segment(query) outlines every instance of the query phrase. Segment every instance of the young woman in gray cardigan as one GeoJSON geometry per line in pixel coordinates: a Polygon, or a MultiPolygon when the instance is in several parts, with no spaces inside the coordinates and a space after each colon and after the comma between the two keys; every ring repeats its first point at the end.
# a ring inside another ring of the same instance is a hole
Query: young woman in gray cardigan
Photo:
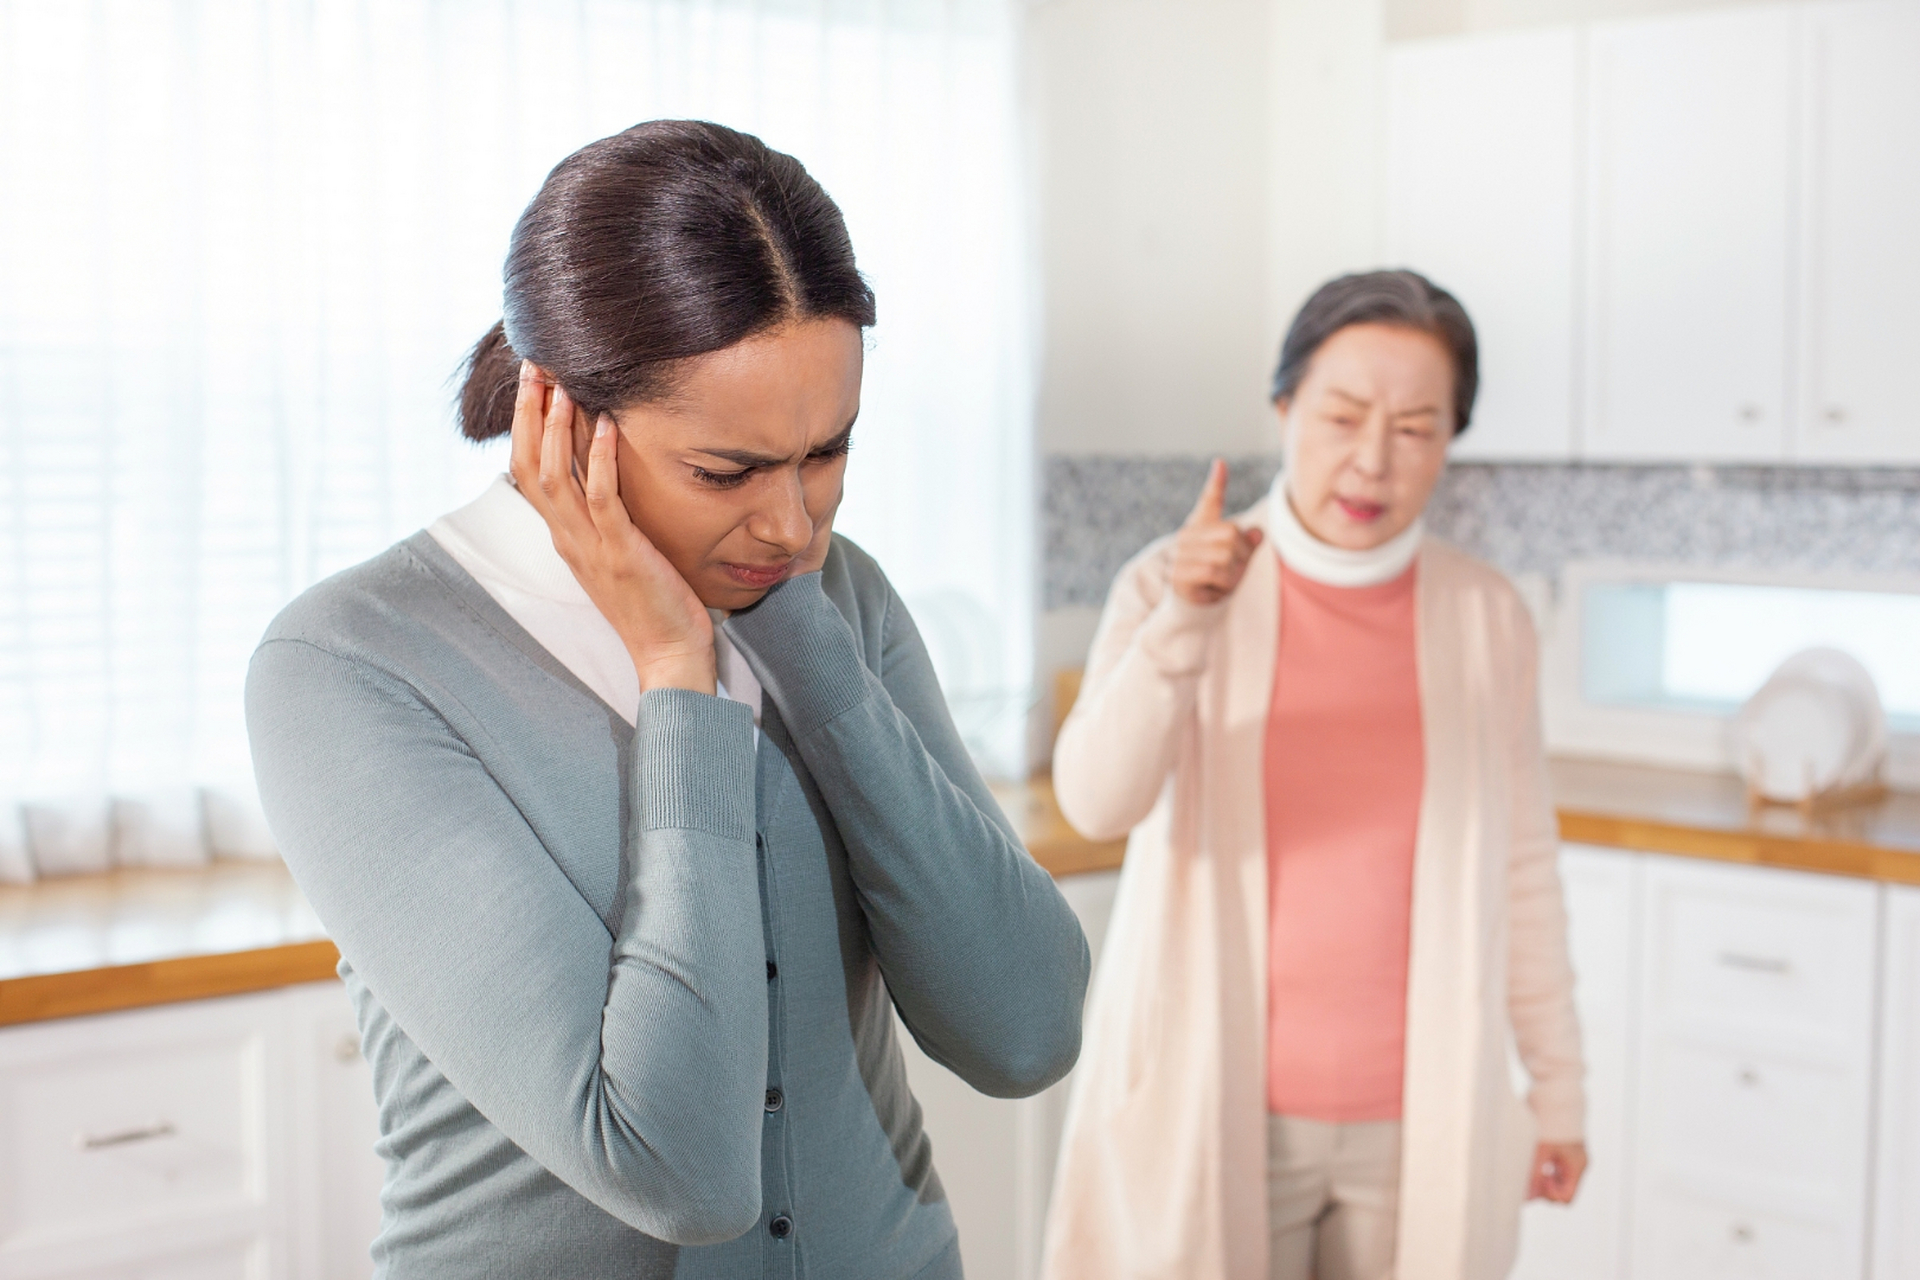
{"type": "Polygon", "coordinates": [[[873,307],[837,209],[795,160],[719,126],[662,120],[592,144],[557,166],[516,227],[505,273],[505,319],[475,348],[462,401],[462,430],[478,439],[512,432],[512,479],[464,511],[304,593],[270,627],[249,672],[248,713],[260,790],[287,862],[336,941],[374,1075],[387,1175],[375,1264],[389,1280],[658,1277],[958,1278],[959,1246],[893,1030],[895,1009],[922,1048],[985,1094],[1031,1095],[1074,1063],[1089,955],[1073,914],[992,801],[954,729],[914,624],[873,559],[832,533],[873,307]]]}

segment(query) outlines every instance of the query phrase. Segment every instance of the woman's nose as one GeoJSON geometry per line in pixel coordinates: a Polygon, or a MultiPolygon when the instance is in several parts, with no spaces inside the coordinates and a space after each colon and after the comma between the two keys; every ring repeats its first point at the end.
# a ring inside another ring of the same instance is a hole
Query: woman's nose
{"type": "Polygon", "coordinates": [[[804,490],[798,474],[795,470],[783,477],[783,482],[769,487],[767,504],[756,512],[747,529],[755,538],[778,548],[788,555],[798,555],[812,542],[813,524],[806,507],[804,490]]]}
{"type": "Polygon", "coordinates": [[[1383,478],[1388,468],[1390,435],[1384,416],[1376,416],[1369,419],[1363,427],[1356,443],[1353,459],[1355,468],[1369,478],[1383,478]]]}

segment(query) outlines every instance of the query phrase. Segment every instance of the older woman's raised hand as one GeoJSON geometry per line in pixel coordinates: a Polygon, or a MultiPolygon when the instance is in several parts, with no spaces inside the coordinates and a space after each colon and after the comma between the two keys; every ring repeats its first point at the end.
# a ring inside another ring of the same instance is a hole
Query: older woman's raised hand
{"type": "Polygon", "coordinates": [[[1245,529],[1223,516],[1227,470],[1225,462],[1215,458],[1196,505],[1175,538],[1168,582],[1177,595],[1195,605],[1210,605],[1227,598],[1239,585],[1254,550],[1263,542],[1263,531],[1257,528],[1245,529]]]}
{"type": "Polygon", "coordinates": [[[713,624],[702,602],[671,563],[633,523],[619,493],[617,462],[619,431],[609,414],[598,415],[583,475],[576,461],[575,432],[585,430],[585,420],[565,390],[539,367],[523,361],[512,430],[512,474],[517,487],[545,520],[555,547],[591,600],[619,634],[635,665],[642,690],[674,686],[712,694],[716,687],[713,624]]]}

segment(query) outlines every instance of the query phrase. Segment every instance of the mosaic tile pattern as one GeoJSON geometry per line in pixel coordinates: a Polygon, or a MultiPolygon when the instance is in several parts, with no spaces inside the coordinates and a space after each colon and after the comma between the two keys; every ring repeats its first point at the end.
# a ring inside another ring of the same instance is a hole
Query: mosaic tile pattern
{"type": "MultiPolygon", "coordinates": [[[[1052,456],[1045,461],[1043,498],[1043,601],[1046,608],[1101,604],[1117,570],[1145,544],[1179,526],[1195,502],[1206,474],[1209,458],[1085,456],[1052,456]]],[[[1237,511],[1253,503],[1267,490],[1278,467],[1278,457],[1229,458],[1228,511],[1237,511]]]]}
{"type": "MultiPolygon", "coordinates": [[[[1435,532],[1512,573],[1534,572],[1554,577],[1568,561],[1602,558],[1678,562],[1705,567],[1920,575],[1920,469],[1552,465],[1463,463],[1451,467],[1429,507],[1429,525],[1435,532]]],[[[1193,502],[1205,472],[1206,458],[1052,457],[1045,466],[1043,583],[1045,607],[1099,606],[1116,571],[1141,546],[1178,526],[1193,502]]],[[[1230,460],[1229,510],[1249,505],[1270,483],[1279,459],[1266,456],[1230,460]]]]}

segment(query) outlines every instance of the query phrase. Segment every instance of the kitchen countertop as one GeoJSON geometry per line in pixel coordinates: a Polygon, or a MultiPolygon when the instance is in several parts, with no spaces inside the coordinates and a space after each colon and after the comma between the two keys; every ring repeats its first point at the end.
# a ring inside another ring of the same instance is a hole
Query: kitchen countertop
{"type": "Polygon", "coordinates": [[[1731,775],[1590,760],[1558,759],[1553,762],[1553,784],[1562,837],[1566,841],[1920,885],[1920,793],[1893,792],[1879,800],[1810,814],[1782,806],[1750,807],[1741,780],[1731,775]]]}
{"type": "Polygon", "coordinates": [[[0,888],[0,1026],[254,991],[333,977],[338,953],[282,863],[228,861],[185,870],[126,870],[0,888]]]}
{"type": "MultiPolygon", "coordinates": [[[[0,889],[0,1026],[261,990],[332,977],[339,955],[281,863],[222,862],[191,870],[129,870],[0,889]]],[[[1785,808],[1749,809],[1741,784],[1732,776],[1565,758],[1552,764],[1562,837],[1567,841],[1920,885],[1920,795],[1897,793],[1877,802],[1811,816],[1785,808]]],[[[1035,859],[1056,877],[1119,868],[1126,841],[1089,842],[1073,831],[1061,816],[1048,778],[993,788],[1035,859]]]]}
{"type": "MultiPolygon", "coordinates": [[[[1732,775],[1562,757],[1551,764],[1561,837],[1570,842],[1920,885],[1920,794],[1895,792],[1878,801],[1812,814],[1781,806],[1750,807],[1741,781],[1732,775]]],[[[1056,875],[1119,868],[1124,855],[1124,841],[1094,843],[1078,837],[1061,816],[1048,778],[995,790],[1038,861],[1056,875]]]]}

